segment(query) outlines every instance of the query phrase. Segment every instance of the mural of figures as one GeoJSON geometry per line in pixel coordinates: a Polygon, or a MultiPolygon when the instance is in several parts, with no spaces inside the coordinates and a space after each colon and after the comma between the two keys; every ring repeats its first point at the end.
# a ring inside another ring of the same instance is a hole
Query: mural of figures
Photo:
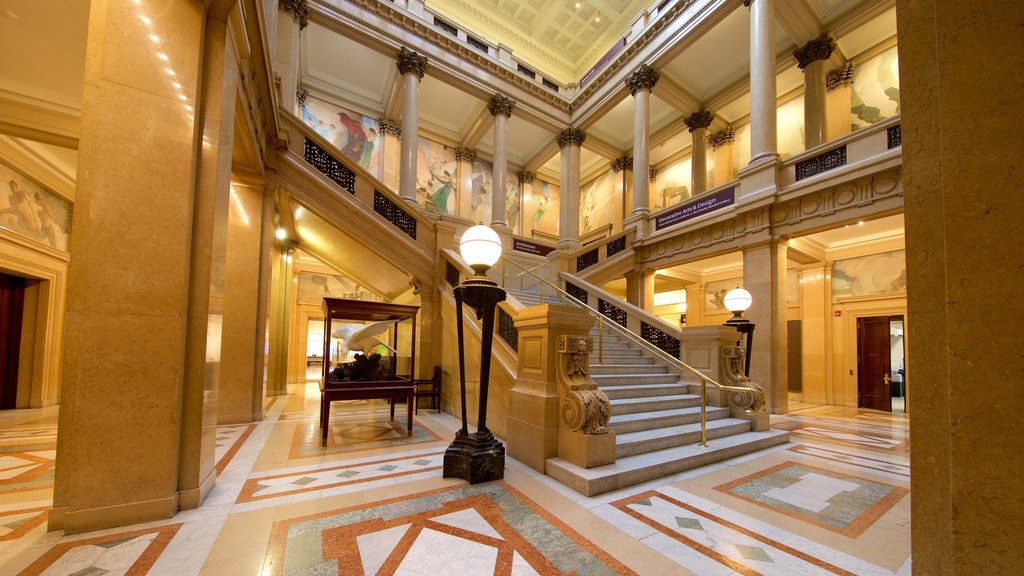
{"type": "Polygon", "coordinates": [[[580,234],[585,234],[608,224],[612,224],[614,230],[621,229],[622,220],[623,200],[621,186],[617,186],[617,178],[621,175],[609,170],[585,186],[581,191],[580,224],[580,234]]]}
{"type": "Polygon", "coordinates": [[[454,196],[457,174],[457,165],[454,154],[454,150],[444,145],[419,137],[417,152],[417,194],[428,212],[446,215],[455,213],[455,200],[454,196]]]}
{"type": "Polygon", "coordinates": [[[347,158],[375,176],[380,178],[380,150],[377,120],[345,110],[308,95],[301,109],[301,120],[339,149],[347,158]]]}
{"type": "Polygon", "coordinates": [[[897,47],[893,46],[876,56],[855,67],[851,92],[852,99],[851,120],[853,131],[900,113],[899,71],[897,55],[897,47]]]}
{"type": "Polygon", "coordinates": [[[517,234],[521,234],[521,224],[520,220],[521,204],[521,193],[518,178],[514,173],[506,178],[506,222],[510,231],[517,234]]]}
{"type": "Polygon", "coordinates": [[[536,178],[528,192],[524,194],[524,227],[523,234],[529,236],[534,230],[558,236],[559,231],[558,227],[559,209],[559,186],[536,178]]]}
{"type": "Polygon", "coordinates": [[[476,223],[490,224],[491,220],[492,178],[492,162],[477,159],[472,162],[471,181],[471,190],[467,210],[459,215],[471,220],[476,223]]]}
{"type": "Polygon", "coordinates": [[[706,292],[705,313],[709,313],[727,310],[724,304],[724,296],[731,290],[735,288],[743,288],[742,278],[738,277],[737,278],[708,282],[706,286],[706,292]]]}
{"type": "Polygon", "coordinates": [[[691,171],[692,167],[691,157],[687,156],[658,171],[658,175],[654,185],[655,189],[651,195],[652,209],[656,211],[676,204],[690,198],[691,171]]]}
{"type": "Polygon", "coordinates": [[[777,108],[777,149],[781,159],[803,152],[805,148],[804,102],[802,95],[788,101],[777,108]]]}
{"type": "Polygon", "coordinates": [[[68,251],[68,237],[70,229],[72,210],[70,203],[6,165],[0,164],[0,227],[19,234],[62,251],[68,251]]]}
{"type": "Polygon", "coordinates": [[[835,261],[832,271],[832,297],[839,298],[906,291],[906,271],[905,250],[895,251],[835,261]]]}

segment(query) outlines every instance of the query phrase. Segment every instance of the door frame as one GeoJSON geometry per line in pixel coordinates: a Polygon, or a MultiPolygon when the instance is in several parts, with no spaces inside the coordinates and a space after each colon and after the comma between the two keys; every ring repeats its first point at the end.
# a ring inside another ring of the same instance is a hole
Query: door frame
{"type": "Polygon", "coordinates": [[[910,382],[911,359],[909,353],[911,334],[911,320],[907,311],[905,294],[877,297],[864,297],[832,303],[831,310],[841,310],[841,317],[829,317],[833,322],[833,334],[841,338],[843,343],[833,343],[832,356],[839,356],[838,360],[833,357],[831,374],[833,375],[834,403],[857,409],[859,404],[858,393],[859,369],[857,359],[857,320],[862,317],[902,315],[904,320],[904,343],[906,366],[906,379],[905,398],[907,398],[907,414],[909,414],[910,382]]]}

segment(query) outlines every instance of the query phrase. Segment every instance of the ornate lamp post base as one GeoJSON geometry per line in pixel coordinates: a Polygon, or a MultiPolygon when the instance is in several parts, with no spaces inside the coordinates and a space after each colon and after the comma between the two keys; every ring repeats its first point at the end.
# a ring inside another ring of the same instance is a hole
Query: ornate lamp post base
{"type": "Polygon", "coordinates": [[[460,478],[472,484],[502,479],[504,471],[505,446],[494,437],[488,429],[483,431],[464,435],[457,433],[456,438],[446,451],[444,458],[443,478],[460,478]]]}

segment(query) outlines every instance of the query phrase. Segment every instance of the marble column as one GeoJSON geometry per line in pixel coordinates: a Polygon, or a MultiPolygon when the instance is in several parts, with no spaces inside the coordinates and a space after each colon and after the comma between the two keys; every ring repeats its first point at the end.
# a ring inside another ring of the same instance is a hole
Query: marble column
{"type": "Polygon", "coordinates": [[[714,159],[714,167],[713,180],[710,184],[712,187],[719,186],[734,179],[733,165],[733,148],[735,136],[732,125],[709,136],[708,141],[712,148],[712,152],[714,159]]]}
{"type": "Polygon", "coordinates": [[[794,50],[792,55],[797,59],[798,67],[804,71],[804,107],[805,149],[810,149],[828,140],[828,117],[825,80],[825,67],[837,44],[827,33],[822,33],[819,37],[794,50]]]}
{"type": "Polygon", "coordinates": [[[297,100],[300,44],[301,31],[308,25],[308,8],[306,0],[282,1],[279,6],[279,11],[290,15],[290,17],[278,17],[276,22],[274,54],[274,71],[280,78],[280,107],[298,113],[302,105],[297,100]]]}
{"type": "Polygon", "coordinates": [[[488,102],[488,110],[494,118],[494,148],[492,175],[492,228],[507,229],[506,212],[507,176],[507,167],[506,150],[508,121],[515,106],[515,101],[501,94],[494,94],[488,102]]]}
{"type": "Polygon", "coordinates": [[[397,60],[397,68],[402,77],[402,121],[401,130],[404,137],[401,139],[399,184],[401,198],[408,203],[417,204],[416,189],[418,133],[418,85],[425,72],[427,61],[426,57],[402,47],[397,60]]]}
{"type": "Polygon", "coordinates": [[[613,173],[620,174],[617,178],[617,182],[622,188],[623,205],[622,210],[622,216],[624,220],[632,212],[633,198],[632,182],[633,170],[633,158],[629,156],[623,156],[612,161],[611,166],[613,173]]]}
{"type": "Polygon", "coordinates": [[[786,317],[787,241],[773,239],[762,244],[743,248],[743,287],[752,295],[752,304],[744,315],[756,325],[751,356],[750,379],[766,389],[768,408],[773,414],[785,414],[788,410],[787,333],[786,317]]]}
{"type": "Polygon", "coordinates": [[[707,160],[706,156],[707,136],[707,131],[714,119],[714,115],[710,111],[701,110],[683,118],[692,139],[691,172],[691,198],[707,190],[707,160]]]}
{"type": "Polygon", "coordinates": [[[381,182],[393,190],[398,188],[400,164],[400,151],[402,130],[400,122],[387,118],[379,118],[378,123],[378,140],[381,144],[380,164],[381,168],[381,182]]]}
{"type": "Polygon", "coordinates": [[[765,158],[777,159],[777,141],[776,62],[774,26],[775,9],[773,0],[744,0],[744,5],[750,7],[750,57],[751,165],[765,158]]]}
{"type": "Polygon", "coordinates": [[[654,290],[655,272],[652,270],[640,270],[627,273],[625,277],[627,283],[626,292],[626,296],[627,302],[649,312],[653,312],[654,302],[654,290]]]}
{"type": "Polygon", "coordinates": [[[640,218],[650,213],[649,192],[649,181],[647,167],[649,163],[649,135],[650,93],[660,77],[659,72],[644,63],[626,79],[625,83],[634,99],[634,139],[633,156],[635,169],[633,173],[633,208],[630,218],[640,218]]]}
{"type": "Polygon", "coordinates": [[[560,133],[557,140],[561,153],[560,194],[559,229],[560,240],[558,246],[559,250],[572,251],[579,249],[582,245],[579,240],[580,182],[580,149],[586,138],[586,133],[577,128],[569,127],[560,133]]]}
{"type": "MultiPolygon", "coordinates": [[[[455,194],[456,199],[453,205],[455,206],[455,213],[466,218],[470,217],[472,213],[472,207],[469,200],[472,198],[472,170],[473,163],[476,159],[476,152],[471,148],[461,146],[457,146],[454,151],[456,162],[456,177],[457,181],[455,194]]],[[[474,222],[474,224],[483,224],[483,222],[474,222]]]]}

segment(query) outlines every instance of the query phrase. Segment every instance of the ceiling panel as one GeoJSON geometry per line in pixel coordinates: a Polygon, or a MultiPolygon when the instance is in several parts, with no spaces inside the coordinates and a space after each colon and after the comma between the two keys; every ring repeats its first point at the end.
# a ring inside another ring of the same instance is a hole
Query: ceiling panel
{"type": "MultiPolygon", "coordinates": [[[[508,131],[506,143],[507,162],[513,166],[522,166],[534,156],[539,150],[547,145],[556,138],[556,134],[517,117],[513,114],[508,123],[508,131]]],[[[492,122],[491,127],[485,132],[476,148],[487,155],[493,157],[494,126],[492,122]]]]}
{"type": "Polygon", "coordinates": [[[878,44],[879,42],[892,37],[897,34],[895,8],[893,8],[866,23],[865,25],[840,38],[837,38],[837,44],[844,55],[848,58],[854,57],[878,44]]]}
{"type": "Polygon", "coordinates": [[[360,44],[314,23],[309,24],[302,36],[304,47],[301,63],[304,80],[344,101],[354,104],[356,108],[382,114],[390,94],[391,87],[398,74],[394,59],[360,44]]]}
{"type": "Polygon", "coordinates": [[[662,72],[703,100],[710,96],[709,90],[724,80],[736,70],[745,67],[749,67],[749,10],[740,7],[727,16],[716,26],[691,45],[681,54],[663,67],[662,72]]]}
{"type": "Polygon", "coordinates": [[[421,81],[418,96],[419,116],[423,128],[440,133],[456,141],[461,140],[461,135],[465,133],[473,122],[486,106],[485,102],[427,74],[421,81]]]}
{"type": "Polygon", "coordinates": [[[38,0],[3,0],[0,15],[0,55],[0,85],[5,90],[77,109],[81,109],[85,51],[89,11],[89,1],[62,2],[42,2],[38,0]]]}
{"type": "Polygon", "coordinates": [[[666,141],[656,146],[652,146],[649,152],[649,160],[652,165],[656,165],[672,155],[692,146],[692,134],[684,130],[666,141]]]}

